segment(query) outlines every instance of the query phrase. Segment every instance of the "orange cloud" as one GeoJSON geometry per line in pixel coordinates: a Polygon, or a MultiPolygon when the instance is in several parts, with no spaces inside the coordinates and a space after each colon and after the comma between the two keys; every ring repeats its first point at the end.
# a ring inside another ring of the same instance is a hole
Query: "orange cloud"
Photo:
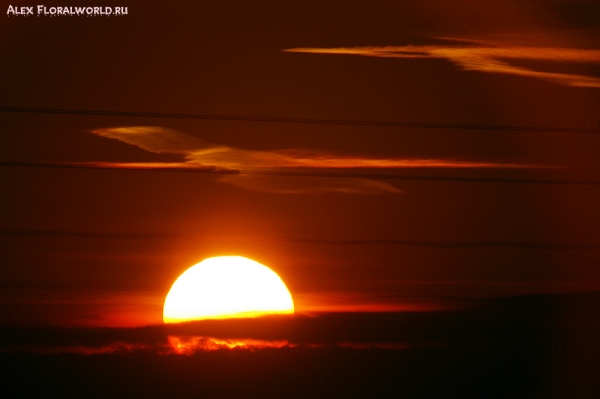
{"type": "Polygon", "coordinates": [[[199,336],[181,336],[169,335],[168,344],[162,343],[133,343],[116,341],[101,345],[61,345],[57,346],[47,345],[27,345],[4,347],[0,347],[0,353],[29,353],[47,355],[69,354],[78,355],[98,355],[144,353],[151,353],[157,355],[192,355],[199,352],[209,352],[219,350],[235,350],[256,351],[269,348],[274,349],[304,347],[312,348],[335,347],[354,349],[369,349],[374,348],[390,350],[400,350],[410,348],[411,344],[400,342],[364,342],[344,341],[325,344],[309,342],[290,342],[286,339],[274,340],[269,340],[245,338],[234,339],[228,338],[218,338],[199,336]]]}
{"type": "Polygon", "coordinates": [[[157,153],[184,153],[189,152],[206,147],[211,147],[211,145],[196,137],[179,132],[175,130],[156,126],[129,126],[125,127],[120,127],[92,130],[91,132],[97,135],[104,137],[118,140],[133,145],[137,146],[147,151],[157,153]]]}
{"type": "Polygon", "coordinates": [[[161,127],[134,126],[98,129],[91,132],[100,136],[121,141],[138,147],[150,152],[180,154],[185,160],[184,162],[150,163],[112,163],[102,162],[86,163],[89,167],[135,169],[172,170],[185,170],[222,172],[221,181],[247,189],[257,191],[283,193],[314,193],[331,192],[360,194],[402,193],[399,189],[388,183],[370,179],[345,179],[325,181],[306,177],[296,179],[292,182],[281,176],[243,174],[258,171],[275,171],[293,168],[305,170],[310,169],[385,169],[410,168],[520,168],[533,166],[507,163],[469,161],[442,159],[380,158],[343,155],[307,150],[293,149],[265,151],[243,149],[226,146],[210,144],[194,136],[161,127]]]}
{"type": "Polygon", "coordinates": [[[187,162],[109,162],[95,161],[91,162],[80,162],[58,163],[52,165],[63,165],[64,167],[73,166],[94,169],[121,169],[165,171],[178,170],[178,171],[187,170],[197,172],[204,171],[214,173],[218,172],[227,173],[237,173],[240,171],[232,169],[221,168],[209,165],[204,165],[187,162]]]}
{"type": "MultiPolygon", "coordinates": [[[[210,144],[193,136],[161,127],[144,127],[136,126],[93,130],[92,133],[105,137],[115,139],[141,148],[147,151],[157,153],[174,153],[181,154],[186,158],[186,163],[158,163],[154,164],[142,163],[120,164],[120,167],[143,168],[195,168],[200,166],[236,170],[260,170],[274,168],[328,168],[332,169],[361,168],[506,168],[524,167],[523,165],[487,162],[462,161],[443,159],[378,158],[339,155],[322,152],[294,149],[266,151],[250,150],[210,144]]],[[[102,164],[108,168],[108,163],[102,164]]]]}
{"type": "Polygon", "coordinates": [[[384,168],[503,168],[523,167],[522,165],[436,159],[383,158],[373,158],[346,156],[298,150],[256,151],[218,147],[220,148],[208,151],[199,151],[191,154],[192,162],[208,163],[219,166],[238,169],[273,168],[317,168],[338,169],[361,168],[375,169],[384,168]]]}
{"type": "Polygon", "coordinates": [[[226,349],[244,349],[252,351],[259,349],[270,348],[281,348],[289,346],[288,340],[271,340],[251,339],[247,338],[241,339],[219,338],[199,336],[185,336],[169,335],[168,340],[175,354],[185,354],[190,355],[199,351],[210,351],[226,349]]]}
{"type": "Polygon", "coordinates": [[[391,184],[373,179],[360,178],[344,179],[317,179],[302,176],[291,179],[281,176],[249,175],[244,174],[234,175],[223,175],[219,179],[220,181],[238,186],[245,189],[253,191],[287,194],[329,193],[352,194],[364,194],[401,193],[403,192],[391,184]]]}
{"type": "Polygon", "coordinates": [[[525,60],[548,61],[566,63],[577,63],[600,64],[600,50],[588,49],[514,45],[496,41],[447,38],[437,38],[446,40],[459,41],[469,43],[464,45],[439,45],[367,47],[339,48],[296,48],[283,50],[289,52],[299,52],[321,54],[339,54],[358,55],[374,57],[401,58],[447,59],[462,70],[516,75],[541,79],[568,86],[600,88],[600,77],[563,73],[547,72],[511,65],[505,60],[525,60]]]}

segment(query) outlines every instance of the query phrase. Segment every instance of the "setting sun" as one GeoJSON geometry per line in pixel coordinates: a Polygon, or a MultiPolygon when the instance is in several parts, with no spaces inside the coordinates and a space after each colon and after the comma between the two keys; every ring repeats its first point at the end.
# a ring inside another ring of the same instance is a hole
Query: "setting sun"
{"type": "Polygon", "coordinates": [[[244,257],[236,256],[224,256],[209,258],[189,268],[175,281],[165,299],[163,314],[164,323],[174,323],[206,319],[252,317],[279,314],[294,314],[294,306],[291,294],[282,280],[276,273],[267,267],[257,262],[244,257]]]}

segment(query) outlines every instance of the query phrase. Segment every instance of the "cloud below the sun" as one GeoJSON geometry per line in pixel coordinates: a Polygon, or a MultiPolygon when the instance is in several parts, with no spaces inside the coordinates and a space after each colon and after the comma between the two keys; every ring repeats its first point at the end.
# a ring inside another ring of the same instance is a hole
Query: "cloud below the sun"
{"type": "Polygon", "coordinates": [[[514,75],[545,80],[557,84],[578,87],[600,88],[600,77],[589,76],[580,74],[540,71],[529,67],[512,65],[510,61],[526,61],[549,62],[565,64],[600,64],[600,50],[592,49],[517,45],[500,41],[440,37],[439,39],[462,43],[462,44],[409,45],[403,46],[316,48],[292,48],[283,51],[304,53],[357,55],[384,58],[427,59],[444,59],[449,61],[461,70],[514,75]]]}
{"type": "Polygon", "coordinates": [[[314,193],[333,192],[351,194],[368,194],[399,193],[403,192],[391,184],[368,178],[338,179],[317,179],[309,177],[297,177],[293,181],[285,176],[253,175],[251,172],[297,170],[307,171],[323,170],[358,169],[362,170],[444,168],[462,169],[501,168],[524,168],[532,166],[520,164],[443,159],[383,158],[349,155],[342,155],[320,151],[296,149],[268,150],[252,150],[212,144],[194,136],[171,129],[154,126],[132,126],[98,129],[91,131],[96,135],[130,144],[152,153],[165,154],[179,154],[184,159],[180,162],[140,163],[118,163],[96,162],[91,164],[99,167],[124,169],[205,170],[225,172],[219,177],[220,181],[253,191],[284,193],[314,193]]]}

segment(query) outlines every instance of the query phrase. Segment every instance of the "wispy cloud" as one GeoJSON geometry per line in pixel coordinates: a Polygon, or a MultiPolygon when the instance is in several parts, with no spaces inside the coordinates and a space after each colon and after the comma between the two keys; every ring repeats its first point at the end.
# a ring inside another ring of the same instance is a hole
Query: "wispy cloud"
{"type": "Polygon", "coordinates": [[[76,355],[130,355],[136,353],[142,353],[158,355],[192,355],[199,352],[205,352],[231,350],[257,351],[264,349],[299,348],[329,348],[334,347],[354,349],[368,349],[375,348],[389,350],[399,350],[411,348],[410,344],[402,342],[351,342],[343,341],[330,343],[312,342],[290,342],[284,339],[276,340],[271,340],[244,338],[233,339],[229,338],[219,338],[200,336],[171,336],[168,337],[169,343],[136,343],[116,341],[100,345],[65,345],[61,346],[41,345],[0,346],[0,353],[29,353],[47,355],[69,354],[76,355]]]}
{"type": "Polygon", "coordinates": [[[267,192],[274,192],[286,194],[325,193],[358,194],[402,193],[403,192],[391,184],[371,179],[316,179],[309,177],[298,177],[294,179],[290,179],[283,176],[245,175],[227,175],[220,177],[220,181],[232,184],[242,188],[254,191],[267,192]]]}
{"type": "Polygon", "coordinates": [[[228,319],[196,321],[172,324],[155,324],[132,328],[82,327],[18,327],[0,326],[0,353],[74,354],[83,355],[143,353],[161,355],[189,355],[199,352],[222,350],[242,350],[255,351],[263,349],[292,348],[330,348],[334,347],[353,349],[378,348],[385,349],[404,349],[426,343],[402,334],[402,330],[385,328],[391,322],[405,324],[407,318],[415,315],[401,312],[367,313],[316,313],[312,315],[279,316],[245,319],[228,319]]]}
{"type": "MultiPolygon", "coordinates": [[[[265,151],[251,150],[211,144],[193,136],[170,129],[159,127],[122,127],[92,130],[92,133],[124,142],[154,153],[170,153],[181,154],[187,162],[177,163],[164,163],[156,164],[157,167],[187,168],[200,166],[205,167],[250,171],[277,168],[299,168],[340,169],[363,168],[372,169],[395,168],[508,168],[523,167],[523,165],[504,163],[451,160],[445,159],[378,158],[342,155],[309,150],[292,149],[265,151]]],[[[146,163],[137,163],[128,165],[133,168],[146,168],[154,165],[146,163]]],[[[120,165],[125,168],[125,163],[120,165]]]]}
{"type": "Polygon", "coordinates": [[[558,84],[570,86],[600,88],[600,77],[575,74],[539,71],[527,67],[511,65],[509,60],[530,61],[545,61],[561,63],[600,64],[600,50],[588,49],[515,45],[498,41],[441,37],[436,39],[462,42],[465,44],[417,45],[373,47],[327,48],[295,48],[283,50],[289,52],[297,52],[321,54],[342,54],[389,58],[403,58],[444,59],[450,61],[461,70],[515,75],[546,80],[558,84]]]}
{"type": "Polygon", "coordinates": [[[94,134],[133,145],[153,153],[180,154],[185,161],[179,162],[139,163],[119,163],[97,162],[91,164],[104,168],[141,169],[153,169],[164,170],[181,169],[219,171],[226,172],[219,180],[250,190],[281,193],[315,193],[330,192],[358,194],[402,193],[392,184],[366,178],[320,181],[307,177],[295,179],[291,182],[283,176],[253,175],[234,172],[279,171],[285,170],[374,169],[470,168],[522,168],[531,166],[509,163],[471,161],[444,159],[384,158],[337,154],[311,150],[291,149],[264,151],[244,149],[211,144],[191,135],[160,127],[133,126],[92,130],[94,134]]]}
{"type": "Polygon", "coordinates": [[[92,130],[92,133],[100,136],[118,140],[133,145],[137,146],[147,151],[157,153],[185,153],[192,152],[199,149],[212,147],[211,145],[196,137],[179,132],[175,130],[157,126],[128,126],[126,127],[120,127],[92,130]]]}
{"type": "Polygon", "coordinates": [[[172,347],[173,352],[180,355],[191,355],[197,352],[231,349],[255,351],[268,348],[273,348],[277,349],[302,347],[307,348],[318,348],[335,347],[355,349],[370,349],[374,348],[390,350],[396,350],[409,349],[411,345],[401,342],[359,342],[345,341],[329,343],[314,342],[290,342],[286,340],[229,339],[225,338],[218,338],[199,336],[169,336],[169,341],[172,347]]]}

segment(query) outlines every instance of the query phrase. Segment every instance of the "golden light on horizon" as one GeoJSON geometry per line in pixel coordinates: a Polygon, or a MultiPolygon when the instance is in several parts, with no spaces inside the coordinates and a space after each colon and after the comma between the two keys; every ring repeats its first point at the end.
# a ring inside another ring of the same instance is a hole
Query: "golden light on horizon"
{"type": "Polygon", "coordinates": [[[222,349],[241,349],[252,350],[268,348],[284,348],[290,344],[287,339],[273,340],[249,339],[250,338],[241,339],[219,338],[199,336],[181,336],[169,335],[168,340],[174,352],[180,355],[192,354],[198,351],[210,351],[222,349]]]}
{"type": "Polygon", "coordinates": [[[208,258],[186,270],[173,284],[165,299],[163,311],[163,323],[174,323],[207,319],[255,317],[266,315],[294,314],[294,305],[292,297],[285,284],[277,274],[266,266],[247,258],[239,256],[223,256],[208,258]]]}

